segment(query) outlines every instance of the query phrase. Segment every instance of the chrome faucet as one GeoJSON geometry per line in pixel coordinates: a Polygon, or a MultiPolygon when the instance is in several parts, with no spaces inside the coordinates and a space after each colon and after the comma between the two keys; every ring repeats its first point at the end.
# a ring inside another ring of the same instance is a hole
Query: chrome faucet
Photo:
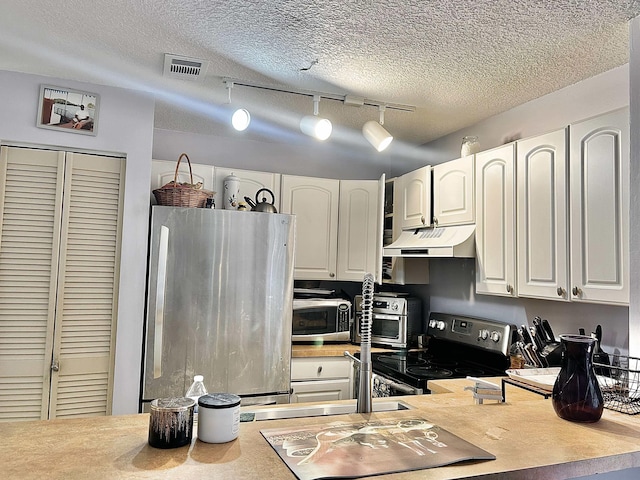
{"type": "Polygon", "coordinates": [[[360,370],[357,395],[357,413],[371,413],[372,409],[372,378],[371,355],[371,333],[374,280],[373,275],[367,273],[364,277],[362,288],[362,303],[361,307],[362,315],[360,329],[361,334],[360,353],[360,360],[345,350],[344,355],[349,357],[355,361],[360,370]]]}
{"type": "MultiPolygon", "coordinates": [[[[372,376],[370,350],[369,347],[369,361],[364,361],[355,357],[347,351],[344,352],[344,356],[351,358],[359,368],[359,378],[357,394],[357,413],[371,413],[372,409],[372,376]]],[[[361,344],[361,356],[364,357],[364,351],[361,344]]]]}

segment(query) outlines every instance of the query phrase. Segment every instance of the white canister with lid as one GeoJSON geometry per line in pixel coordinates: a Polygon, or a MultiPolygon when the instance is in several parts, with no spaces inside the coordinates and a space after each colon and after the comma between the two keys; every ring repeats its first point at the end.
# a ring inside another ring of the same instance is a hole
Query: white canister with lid
{"type": "Polygon", "coordinates": [[[223,209],[229,209],[236,210],[238,206],[240,199],[240,179],[232,173],[224,179],[223,184],[223,209]]]}
{"type": "Polygon", "coordinates": [[[231,441],[237,438],[239,432],[240,404],[241,400],[239,396],[233,394],[223,393],[212,393],[200,397],[198,401],[199,409],[198,431],[197,436],[201,441],[209,443],[223,443],[231,441]]]}

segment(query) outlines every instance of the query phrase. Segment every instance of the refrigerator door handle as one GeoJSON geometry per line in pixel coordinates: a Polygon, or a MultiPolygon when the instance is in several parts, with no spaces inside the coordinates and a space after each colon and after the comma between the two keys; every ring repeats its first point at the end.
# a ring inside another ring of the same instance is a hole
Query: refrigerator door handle
{"type": "Polygon", "coordinates": [[[169,228],[163,225],[160,229],[159,249],[157,271],[155,314],[155,320],[153,354],[153,372],[154,378],[159,378],[162,374],[163,331],[164,323],[164,309],[165,299],[166,273],[168,250],[169,228]]]}

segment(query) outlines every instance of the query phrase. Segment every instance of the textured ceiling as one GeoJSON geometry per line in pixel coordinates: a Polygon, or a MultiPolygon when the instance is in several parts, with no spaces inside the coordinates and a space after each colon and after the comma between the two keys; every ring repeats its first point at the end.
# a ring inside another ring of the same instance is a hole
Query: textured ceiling
{"type": "MultiPolygon", "coordinates": [[[[385,126],[397,139],[412,144],[422,144],[543,95],[628,62],[628,20],[640,14],[640,2],[613,0],[385,0],[327,0],[321,3],[298,0],[237,0],[233,2],[213,0],[55,0],[3,0],[0,10],[0,68],[149,91],[158,96],[155,127],[218,135],[230,134],[226,119],[228,96],[221,79],[225,77],[294,89],[361,96],[376,101],[416,106],[415,112],[386,111],[385,126]],[[186,82],[161,76],[165,52],[208,60],[209,66],[202,82],[186,82]]],[[[313,112],[311,98],[236,86],[232,91],[232,104],[250,106],[256,120],[249,135],[295,139],[299,117],[313,112]]],[[[351,107],[337,101],[321,100],[320,114],[333,120],[335,136],[331,142],[363,142],[359,131],[364,121],[379,118],[375,107],[351,107]]]]}

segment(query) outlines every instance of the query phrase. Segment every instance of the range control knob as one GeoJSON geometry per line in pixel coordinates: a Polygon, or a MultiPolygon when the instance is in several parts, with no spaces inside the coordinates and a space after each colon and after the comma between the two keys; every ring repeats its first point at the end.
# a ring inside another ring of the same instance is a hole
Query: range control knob
{"type": "Polygon", "coordinates": [[[395,303],[392,303],[391,308],[392,310],[397,311],[399,308],[399,306],[397,302],[393,302],[395,303]]]}
{"type": "Polygon", "coordinates": [[[479,331],[478,338],[480,340],[487,340],[487,339],[489,336],[489,331],[486,329],[482,329],[479,331]]]}
{"type": "Polygon", "coordinates": [[[429,322],[429,328],[436,328],[438,322],[436,320],[432,319],[429,322]]]}
{"type": "Polygon", "coordinates": [[[436,329],[437,328],[439,330],[444,331],[446,327],[446,323],[443,321],[437,321],[436,329]]]}
{"type": "Polygon", "coordinates": [[[490,337],[493,342],[497,343],[500,341],[501,337],[500,333],[497,331],[492,331],[491,333],[491,337],[490,337]]]}

